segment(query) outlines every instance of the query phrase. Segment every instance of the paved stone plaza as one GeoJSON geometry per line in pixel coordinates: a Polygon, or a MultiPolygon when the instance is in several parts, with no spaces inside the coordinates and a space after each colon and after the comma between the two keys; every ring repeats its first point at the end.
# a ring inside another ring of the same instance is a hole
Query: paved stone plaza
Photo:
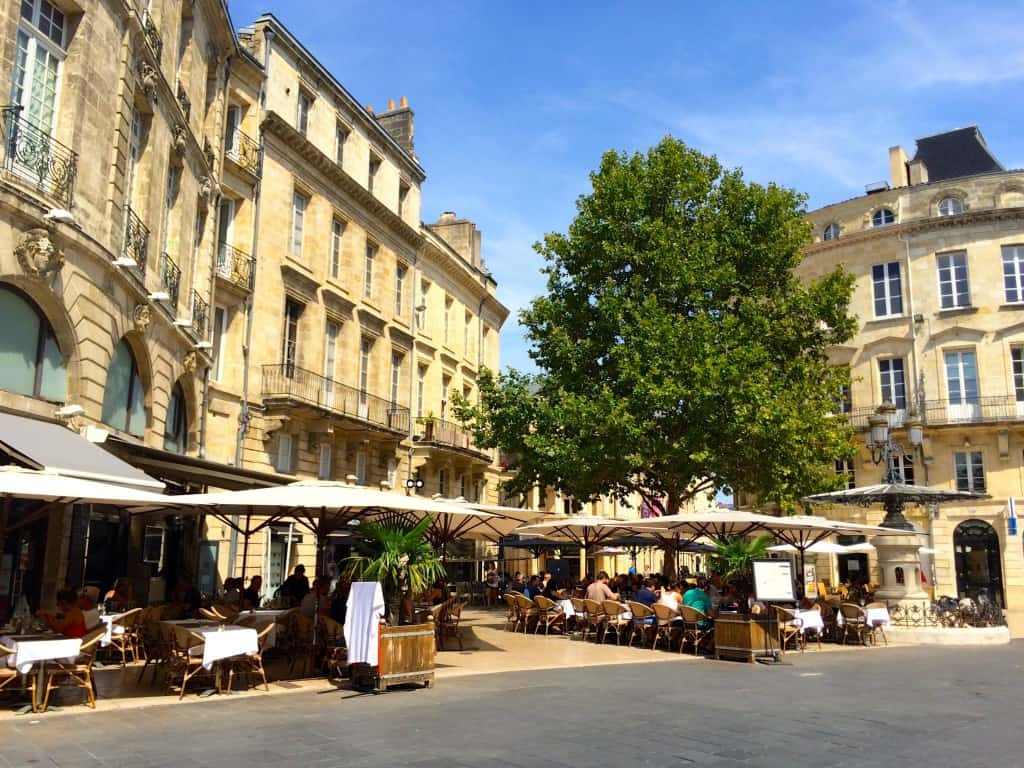
{"type": "Polygon", "coordinates": [[[437,688],[358,696],[349,691],[303,692],[232,700],[223,698],[130,711],[76,710],[0,722],[0,766],[264,766],[494,766],[796,766],[1024,766],[1024,738],[1018,716],[1024,644],[1017,641],[1006,647],[968,649],[888,648],[869,653],[789,654],[786,665],[773,667],[709,661],[681,664],[671,661],[621,666],[469,676],[440,681],[437,688]]]}

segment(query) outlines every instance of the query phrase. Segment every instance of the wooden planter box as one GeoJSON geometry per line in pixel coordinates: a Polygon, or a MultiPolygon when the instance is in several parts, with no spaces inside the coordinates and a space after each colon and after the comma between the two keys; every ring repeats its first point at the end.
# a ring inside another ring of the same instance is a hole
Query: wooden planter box
{"type": "Polygon", "coordinates": [[[435,628],[433,622],[419,624],[392,626],[381,625],[379,639],[380,643],[378,665],[378,687],[383,690],[393,685],[421,682],[430,687],[434,681],[434,664],[436,647],[435,628]]]}
{"type": "Polygon", "coordinates": [[[715,658],[752,662],[758,657],[772,655],[774,641],[770,635],[770,621],[767,617],[753,616],[741,614],[719,614],[715,621],[715,658]]]}

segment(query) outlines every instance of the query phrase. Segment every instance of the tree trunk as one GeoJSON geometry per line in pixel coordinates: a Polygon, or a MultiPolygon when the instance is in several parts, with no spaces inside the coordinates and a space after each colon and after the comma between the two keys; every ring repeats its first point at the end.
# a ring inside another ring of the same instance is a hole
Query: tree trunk
{"type": "MultiPolygon", "coordinates": [[[[671,581],[674,581],[678,575],[678,568],[677,564],[678,556],[678,537],[673,537],[672,544],[664,546],[664,552],[663,575],[671,581]]],[[[665,505],[665,513],[667,517],[678,513],[680,506],[680,494],[675,490],[670,491],[665,505]]]]}

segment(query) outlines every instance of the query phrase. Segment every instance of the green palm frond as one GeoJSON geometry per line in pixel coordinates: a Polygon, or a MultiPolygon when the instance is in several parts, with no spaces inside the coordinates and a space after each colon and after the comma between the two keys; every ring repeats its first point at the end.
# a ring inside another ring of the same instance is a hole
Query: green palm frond
{"type": "Polygon", "coordinates": [[[764,533],[752,539],[748,539],[741,537],[727,537],[716,542],[717,552],[711,556],[711,564],[712,570],[721,575],[727,581],[741,578],[749,581],[752,576],[754,560],[764,558],[767,553],[767,548],[774,540],[772,534],[764,533]]]}
{"type": "Polygon", "coordinates": [[[345,562],[345,575],[354,580],[375,580],[381,583],[386,598],[392,598],[404,592],[418,594],[424,591],[435,581],[446,576],[444,565],[425,535],[432,521],[428,516],[416,523],[407,523],[395,520],[382,523],[368,522],[359,526],[355,533],[352,546],[354,552],[345,562]]]}

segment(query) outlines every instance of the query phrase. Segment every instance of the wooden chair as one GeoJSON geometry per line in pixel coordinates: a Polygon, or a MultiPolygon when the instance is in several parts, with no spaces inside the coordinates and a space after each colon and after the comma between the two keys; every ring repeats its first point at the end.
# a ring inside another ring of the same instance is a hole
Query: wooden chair
{"type": "Polygon", "coordinates": [[[240,612],[238,607],[222,603],[218,603],[211,606],[211,610],[222,618],[229,621],[233,621],[240,612]]]}
{"type": "Polygon", "coordinates": [[[815,604],[815,608],[820,611],[825,630],[819,633],[819,645],[822,638],[833,641],[838,641],[839,634],[837,625],[835,609],[827,602],[819,602],[815,604]]]}
{"type": "Polygon", "coordinates": [[[228,622],[227,616],[212,608],[199,607],[198,612],[201,617],[212,621],[216,621],[223,624],[228,622]]]}
{"type": "Polygon", "coordinates": [[[217,679],[214,670],[206,670],[203,666],[203,644],[200,637],[186,632],[178,632],[172,627],[168,627],[173,644],[168,671],[167,681],[169,686],[176,681],[180,687],[179,700],[183,698],[188,682],[198,677],[213,680],[217,679]]]}
{"type": "Polygon", "coordinates": [[[693,646],[694,654],[698,654],[702,645],[707,646],[714,636],[714,624],[706,614],[698,609],[691,606],[681,605],[680,610],[682,621],[682,636],[680,642],[680,654],[688,641],[693,646]]]}
{"type": "Polygon", "coordinates": [[[79,654],[74,660],[51,660],[45,670],[47,683],[40,711],[47,711],[50,696],[53,690],[63,687],[81,688],[86,691],[86,705],[95,709],[96,696],[92,676],[92,667],[99,644],[106,632],[106,626],[100,626],[90,631],[83,637],[79,654]]]}
{"type": "Polygon", "coordinates": [[[125,613],[112,622],[111,629],[111,646],[115,651],[120,653],[122,667],[126,666],[128,656],[131,655],[133,663],[139,660],[139,621],[142,612],[142,608],[134,608],[125,613]]]}
{"type": "Polygon", "coordinates": [[[296,610],[286,614],[282,623],[283,629],[283,641],[279,643],[282,651],[289,659],[288,675],[292,674],[297,662],[302,661],[304,669],[314,654],[313,642],[313,631],[314,623],[312,618],[307,616],[300,611],[296,610]]]}
{"type": "Polygon", "coordinates": [[[853,603],[841,603],[839,607],[842,620],[842,642],[846,644],[848,637],[852,634],[860,644],[865,644],[870,636],[870,629],[868,625],[864,609],[853,603]]]}
{"type": "Polygon", "coordinates": [[[227,691],[231,692],[234,675],[245,676],[247,679],[257,674],[264,685],[265,691],[270,692],[263,663],[263,654],[267,647],[269,637],[274,628],[274,623],[268,623],[259,630],[257,636],[257,650],[251,653],[243,654],[230,660],[228,668],[228,676],[227,691]]]}
{"type": "MultiPolygon", "coordinates": [[[[881,634],[884,643],[887,647],[887,638],[884,631],[884,625],[880,623],[868,623],[869,635],[872,643],[877,645],[877,635],[881,634]]],[[[865,607],[865,617],[868,609],[879,608],[887,610],[887,605],[883,602],[870,602],[865,607]]]]}
{"type": "Polygon", "coordinates": [[[503,596],[507,609],[506,618],[504,628],[507,631],[515,631],[519,621],[519,616],[518,605],[515,596],[511,593],[505,593],[503,596]]]}
{"type": "Polygon", "coordinates": [[[583,599],[586,616],[586,628],[584,632],[584,641],[588,632],[593,631],[595,638],[598,642],[602,642],[605,630],[605,623],[607,618],[601,603],[595,600],[583,599]]]}
{"type": "Polygon", "coordinates": [[[606,639],[609,633],[614,633],[616,638],[616,644],[621,645],[621,636],[624,630],[632,628],[632,624],[631,619],[625,618],[628,609],[616,600],[605,600],[600,603],[605,616],[604,627],[605,625],[604,638],[606,639]]]}
{"type": "Polygon", "coordinates": [[[38,676],[35,669],[31,670],[24,676],[15,669],[7,665],[5,657],[16,652],[12,649],[0,644],[0,691],[5,689],[16,690],[23,690],[29,693],[33,713],[38,711],[35,692],[36,680],[38,676]]]}
{"type": "Polygon", "coordinates": [[[515,597],[524,634],[527,633],[530,621],[539,622],[539,611],[536,604],[533,600],[522,595],[516,595],[515,597]]]}
{"type": "Polygon", "coordinates": [[[654,604],[652,608],[655,618],[655,622],[654,637],[651,649],[656,651],[659,639],[664,638],[667,642],[670,650],[674,635],[680,631],[681,626],[680,619],[680,615],[667,606],[659,602],[654,604]]]}
{"type": "Polygon", "coordinates": [[[170,648],[161,626],[166,606],[158,606],[153,608],[139,620],[139,643],[145,663],[140,671],[137,682],[141,683],[147,670],[152,665],[153,670],[152,683],[157,679],[157,670],[166,667],[170,652],[170,648]]]}
{"type": "Polygon", "coordinates": [[[641,646],[645,642],[647,633],[654,630],[655,626],[655,615],[653,609],[645,604],[630,600],[627,604],[632,615],[631,624],[631,631],[627,645],[632,646],[634,638],[639,635],[641,642],[641,646]]]}
{"type": "Polygon", "coordinates": [[[582,626],[583,630],[583,639],[586,639],[586,631],[588,626],[587,611],[584,599],[576,597],[570,598],[574,614],[572,618],[573,622],[573,630],[578,631],[582,626]]]}
{"type": "Polygon", "coordinates": [[[550,599],[539,594],[534,601],[536,604],[538,612],[538,621],[535,629],[535,633],[539,633],[540,628],[543,624],[545,636],[549,634],[551,626],[560,627],[564,635],[566,619],[565,613],[561,606],[550,599]]]}
{"type": "Polygon", "coordinates": [[[454,599],[441,614],[441,622],[439,626],[439,634],[440,642],[439,649],[443,648],[444,637],[453,637],[457,642],[461,652],[464,647],[460,627],[462,609],[469,601],[454,599]]]}
{"type": "Polygon", "coordinates": [[[803,627],[803,622],[793,610],[778,606],[772,606],[772,616],[775,621],[776,629],[776,638],[779,644],[779,649],[784,653],[787,646],[791,641],[795,641],[796,647],[803,653],[805,642],[802,631],[803,627]]]}

